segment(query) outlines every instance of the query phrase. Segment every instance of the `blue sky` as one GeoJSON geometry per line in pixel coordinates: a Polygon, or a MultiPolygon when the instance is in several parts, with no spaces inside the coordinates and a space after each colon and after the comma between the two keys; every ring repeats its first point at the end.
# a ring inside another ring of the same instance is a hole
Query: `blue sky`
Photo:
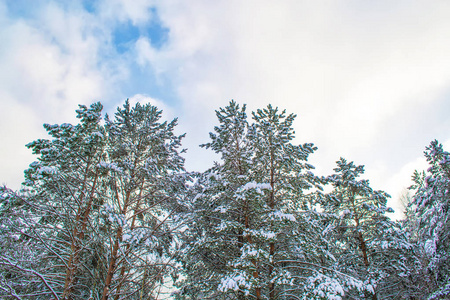
{"type": "Polygon", "coordinates": [[[41,0],[25,1],[0,1],[0,97],[2,105],[0,112],[0,137],[2,141],[0,161],[0,180],[15,188],[20,186],[24,170],[34,158],[23,145],[37,138],[45,137],[42,123],[76,122],[74,111],[78,105],[101,101],[110,114],[127,98],[137,101],[153,103],[163,109],[167,118],[179,117],[179,130],[187,133],[184,145],[188,148],[187,167],[192,170],[201,170],[209,166],[215,156],[197,146],[208,141],[208,134],[216,123],[214,111],[234,99],[254,110],[270,103],[298,115],[295,125],[298,143],[313,142],[320,148],[311,158],[320,175],[329,174],[340,156],[365,165],[367,177],[375,188],[385,190],[393,196],[391,205],[398,209],[397,197],[409,183],[410,175],[415,168],[425,168],[422,152],[432,139],[438,139],[450,149],[450,100],[450,3],[443,1],[275,1],[179,1],[175,0],[159,1],[138,0],[62,1],[41,0]]]}

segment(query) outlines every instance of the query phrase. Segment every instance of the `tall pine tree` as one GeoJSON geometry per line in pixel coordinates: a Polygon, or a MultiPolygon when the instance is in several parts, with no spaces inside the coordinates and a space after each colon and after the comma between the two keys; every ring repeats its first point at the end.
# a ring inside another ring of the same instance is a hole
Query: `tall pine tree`
{"type": "Polygon", "coordinates": [[[1,253],[0,264],[9,267],[12,273],[3,276],[9,278],[10,294],[14,293],[21,297],[49,297],[67,299],[85,299],[91,294],[88,286],[92,285],[93,277],[90,271],[92,256],[91,248],[95,243],[96,238],[92,235],[92,219],[99,202],[103,197],[99,191],[101,176],[99,165],[105,155],[105,132],[100,123],[102,107],[101,103],[95,103],[89,108],[81,105],[76,117],[80,119],[79,125],[64,124],[60,125],[43,125],[53,140],[39,139],[27,145],[38,158],[25,173],[25,182],[26,190],[9,199],[17,199],[4,204],[3,209],[13,204],[18,210],[10,210],[5,216],[3,226],[17,233],[9,235],[17,240],[17,245],[1,253]],[[29,258],[23,258],[24,251],[29,258]]]}
{"type": "Polygon", "coordinates": [[[191,210],[185,215],[189,225],[184,233],[185,243],[182,260],[187,277],[181,282],[182,288],[177,297],[182,298],[204,298],[227,299],[231,297],[243,299],[250,293],[258,293],[258,288],[255,284],[258,278],[255,259],[242,257],[242,249],[247,249],[252,243],[251,236],[245,233],[251,229],[255,212],[255,198],[246,197],[246,187],[252,185],[251,161],[253,154],[253,146],[249,136],[249,128],[245,106],[241,107],[233,100],[227,107],[219,109],[216,113],[220,125],[214,128],[215,133],[210,133],[211,141],[201,147],[209,148],[221,155],[221,161],[205,172],[196,176],[197,180],[192,190],[191,210]],[[241,278],[234,282],[230,290],[224,285],[224,278],[241,278]]]}
{"type": "Polygon", "coordinates": [[[335,263],[342,272],[352,275],[364,282],[364,291],[360,288],[351,289],[347,292],[354,297],[361,297],[371,299],[383,299],[402,298],[405,294],[404,284],[408,266],[408,254],[412,249],[403,232],[396,223],[392,222],[386,213],[394,211],[386,206],[388,196],[385,192],[375,190],[370,187],[368,180],[358,179],[364,172],[364,166],[358,166],[341,158],[337,163],[336,173],[328,178],[334,188],[330,195],[328,203],[324,206],[325,212],[334,214],[333,231],[330,237],[338,246],[333,248],[334,256],[339,259],[335,263]]]}
{"type": "Polygon", "coordinates": [[[321,231],[323,224],[317,221],[321,216],[315,212],[314,204],[316,192],[322,190],[321,181],[310,171],[315,168],[308,162],[308,157],[317,149],[311,142],[300,145],[293,144],[294,134],[293,123],[297,115],[287,114],[270,105],[263,109],[259,109],[253,113],[255,128],[253,141],[255,152],[252,162],[254,175],[256,182],[267,184],[269,188],[266,193],[259,214],[257,230],[252,233],[258,241],[259,248],[264,252],[260,260],[262,292],[267,299],[280,299],[305,295],[308,283],[308,279],[318,273],[317,269],[312,263],[305,268],[305,262],[316,262],[318,253],[322,251],[320,243],[317,243],[317,233],[321,231]]]}
{"type": "Polygon", "coordinates": [[[82,105],[77,112],[80,124],[44,125],[53,140],[38,140],[27,145],[39,156],[26,172],[25,190],[17,194],[6,188],[1,188],[0,243],[0,295],[5,297],[37,299],[109,299],[137,299],[157,297],[168,274],[175,272],[173,261],[175,243],[174,234],[177,230],[176,214],[183,205],[181,199],[184,195],[186,175],[183,170],[184,159],[178,154],[182,137],[173,133],[177,121],[160,122],[162,112],[150,104],[131,107],[127,100],[123,109],[119,108],[114,120],[106,119],[106,125],[101,124],[102,105],[97,103],[88,108],[82,105]]]}
{"type": "Polygon", "coordinates": [[[417,229],[417,234],[413,239],[416,245],[418,252],[419,261],[413,273],[413,279],[418,286],[417,292],[419,296],[429,299],[446,299],[450,294],[450,199],[450,153],[444,150],[442,144],[435,140],[426,149],[424,153],[430,168],[426,172],[420,173],[416,171],[413,177],[414,183],[411,189],[415,190],[410,206],[414,213],[414,217],[407,220],[408,226],[417,229]]]}
{"type": "Polygon", "coordinates": [[[106,130],[108,134],[108,161],[104,164],[114,173],[105,184],[105,190],[107,201],[104,206],[104,226],[109,237],[104,241],[108,245],[107,260],[107,270],[103,285],[102,299],[106,300],[113,296],[117,300],[125,297],[129,298],[148,297],[156,295],[166,276],[173,271],[170,266],[172,256],[173,228],[169,225],[174,213],[178,210],[185,185],[185,176],[178,174],[183,171],[184,160],[179,153],[182,136],[176,136],[173,131],[177,123],[176,119],[171,122],[161,122],[162,112],[150,104],[142,105],[138,103],[132,108],[128,100],[122,108],[118,108],[113,121],[106,117],[106,130]]]}
{"type": "Polygon", "coordinates": [[[315,190],[320,190],[320,181],[310,171],[314,167],[307,163],[308,156],[316,149],[312,144],[297,145],[291,144],[294,137],[292,126],[295,115],[287,115],[270,106],[253,114],[254,124],[248,124],[245,107],[240,108],[233,100],[228,106],[216,112],[220,125],[214,128],[215,132],[210,134],[211,142],[204,145],[220,154],[222,159],[210,169],[198,177],[192,196],[192,212],[186,216],[191,220],[186,231],[184,261],[186,276],[178,295],[180,299],[202,298],[229,299],[281,299],[300,296],[305,293],[309,276],[316,275],[320,267],[310,263],[306,269],[307,257],[317,257],[316,250],[321,251],[315,245],[316,231],[323,227],[322,223],[313,221],[320,216],[313,211],[315,190]]]}

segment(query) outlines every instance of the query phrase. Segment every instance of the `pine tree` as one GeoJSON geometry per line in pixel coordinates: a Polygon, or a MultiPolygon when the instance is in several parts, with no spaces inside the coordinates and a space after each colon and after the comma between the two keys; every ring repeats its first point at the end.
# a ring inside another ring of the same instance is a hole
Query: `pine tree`
{"type": "Polygon", "coordinates": [[[18,194],[9,192],[9,199],[3,206],[5,214],[1,224],[9,230],[19,245],[10,249],[16,252],[8,251],[2,252],[0,265],[12,267],[12,273],[5,276],[11,278],[10,296],[14,293],[19,297],[51,297],[65,299],[86,299],[90,294],[87,286],[93,280],[89,268],[91,258],[90,247],[95,239],[91,235],[90,221],[94,212],[94,207],[102,197],[97,191],[101,175],[98,164],[103,159],[105,143],[104,130],[100,124],[102,107],[101,103],[95,103],[89,108],[81,106],[77,113],[80,123],[76,126],[67,123],[60,125],[43,125],[53,140],[39,139],[27,145],[35,154],[39,155],[37,162],[32,163],[25,173],[25,190],[18,194]],[[18,282],[16,293],[11,284],[18,278],[28,278],[34,278],[26,282],[18,282]],[[12,209],[12,204],[17,210],[12,209]]]}
{"type": "Polygon", "coordinates": [[[321,217],[313,209],[314,191],[320,188],[320,180],[309,171],[314,168],[307,163],[307,157],[316,149],[312,144],[292,145],[293,134],[292,123],[295,118],[270,106],[266,109],[257,111],[253,116],[256,123],[249,125],[244,107],[240,108],[233,100],[229,106],[216,112],[220,125],[214,128],[215,132],[210,134],[211,142],[204,145],[220,154],[222,159],[206,172],[198,176],[197,182],[192,191],[192,212],[187,215],[191,221],[186,232],[184,259],[186,278],[178,295],[180,299],[214,298],[219,299],[287,299],[305,294],[309,276],[317,275],[322,267],[307,260],[322,250],[315,246],[317,230],[325,228],[317,220],[321,217]]]}
{"type": "Polygon", "coordinates": [[[174,273],[173,252],[176,242],[174,235],[179,224],[174,221],[181,206],[185,188],[185,181],[189,176],[183,173],[183,160],[178,151],[183,136],[174,135],[176,120],[169,122],[160,122],[162,112],[150,104],[142,106],[138,104],[132,109],[127,100],[123,109],[119,108],[114,120],[106,119],[106,125],[101,124],[101,104],[97,103],[88,108],[82,105],[77,112],[80,124],[44,125],[53,140],[36,140],[28,145],[39,157],[25,173],[25,189],[17,194],[5,187],[0,190],[0,246],[3,251],[0,255],[0,295],[5,297],[39,299],[97,299],[118,298],[137,299],[157,297],[168,274],[174,273]]]}
{"type": "Polygon", "coordinates": [[[251,292],[256,294],[258,288],[254,286],[258,277],[254,259],[242,257],[242,251],[252,244],[251,237],[245,233],[250,229],[254,215],[254,198],[244,197],[252,182],[250,169],[253,152],[250,139],[245,104],[242,108],[232,100],[227,107],[219,109],[216,113],[220,125],[214,128],[215,133],[210,133],[211,142],[201,146],[210,149],[221,155],[221,163],[217,163],[210,169],[203,173],[196,176],[196,183],[191,190],[192,196],[191,210],[185,215],[189,225],[184,233],[185,239],[184,253],[181,258],[186,274],[185,280],[181,282],[182,288],[178,297],[227,299],[231,297],[243,299],[251,292]],[[230,289],[227,288],[226,278],[243,278],[236,281],[230,289]]]}
{"type": "Polygon", "coordinates": [[[108,200],[103,207],[105,216],[103,225],[110,238],[104,241],[108,246],[106,274],[103,284],[102,300],[113,296],[116,300],[123,297],[134,298],[152,295],[157,294],[166,276],[172,271],[170,264],[172,260],[171,245],[173,241],[173,229],[170,224],[173,215],[178,209],[180,198],[183,194],[185,176],[179,174],[183,169],[184,160],[179,154],[178,150],[183,136],[177,136],[173,133],[177,120],[170,122],[160,122],[162,112],[150,104],[142,105],[138,103],[132,108],[127,100],[125,105],[117,110],[114,121],[106,117],[106,128],[108,135],[108,168],[114,173],[105,184],[105,192],[108,200]]]}
{"type": "Polygon", "coordinates": [[[450,203],[450,153],[444,150],[442,144],[435,140],[426,149],[425,156],[430,166],[426,172],[420,173],[416,171],[413,177],[415,183],[412,187],[415,193],[411,202],[411,207],[414,211],[414,217],[407,221],[408,226],[417,228],[417,236],[413,238],[419,253],[420,264],[415,267],[414,280],[418,288],[418,292],[420,296],[429,299],[446,299],[450,294],[450,215],[449,211],[450,203]]]}
{"type": "Polygon", "coordinates": [[[336,173],[329,177],[334,189],[329,198],[329,203],[325,207],[325,212],[334,214],[336,218],[334,222],[335,243],[340,246],[334,249],[336,258],[338,257],[337,265],[342,272],[350,274],[364,282],[365,292],[361,295],[361,289],[350,290],[349,294],[358,297],[363,297],[371,299],[383,299],[402,298],[405,293],[404,287],[408,269],[408,253],[412,248],[398,224],[392,222],[386,213],[394,211],[386,206],[388,195],[382,191],[373,190],[369,185],[369,180],[357,180],[364,172],[364,166],[358,166],[341,158],[337,163],[338,167],[334,169],[336,173]]]}
{"type": "Polygon", "coordinates": [[[316,193],[322,189],[320,180],[310,171],[315,168],[307,162],[308,158],[317,148],[311,143],[306,143],[302,145],[294,145],[292,141],[295,133],[292,126],[296,116],[277,109],[270,105],[264,109],[259,109],[252,114],[255,122],[255,132],[254,136],[255,154],[252,162],[255,181],[269,186],[264,198],[264,202],[259,213],[259,223],[255,226],[259,229],[253,232],[264,254],[260,260],[263,292],[268,299],[280,299],[305,295],[309,279],[320,271],[320,263],[317,259],[322,249],[316,234],[322,230],[323,224],[319,222],[321,215],[317,214],[314,208],[316,193]]]}

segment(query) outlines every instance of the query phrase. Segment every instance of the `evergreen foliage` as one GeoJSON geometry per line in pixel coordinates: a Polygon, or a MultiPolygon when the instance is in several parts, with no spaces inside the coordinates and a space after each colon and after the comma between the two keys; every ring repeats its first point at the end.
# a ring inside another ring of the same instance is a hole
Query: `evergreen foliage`
{"type": "Polygon", "coordinates": [[[23,188],[16,192],[0,186],[0,298],[5,299],[248,299],[448,299],[450,295],[450,225],[449,220],[450,154],[435,140],[426,148],[425,156],[430,165],[426,172],[415,172],[405,220],[394,222],[388,217],[387,193],[371,188],[368,180],[361,179],[365,168],[341,158],[333,175],[317,178],[308,159],[317,149],[312,143],[295,144],[293,125],[296,116],[269,105],[252,113],[250,121],[245,108],[234,101],[215,112],[219,123],[210,134],[210,141],[200,146],[221,156],[206,172],[188,173],[184,171],[181,144],[184,135],[174,135],[178,120],[162,121],[162,112],[150,104],[131,106],[128,100],[116,112],[113,118],[102,118],[102,105],[96,102],[89,107],[81,105],[77,111],[78,124],[44,125],[51,139],[39,139],[26,145],[38,156],[26,171],[23,188]],[[329,192],[323,192],[328,184],[329,192]]]}
{"type": "MultiPolygon", "coordinates": [[[[179,283],[181,290],[176,296],[181,299],[213,298],[218,299],[285,299],[307,297],[314,297],[317,292],[316,283],[323,286],[324,295],[336,294],[336,290],[318,282],[319,277],[325,281],[332,278],[323,274],[327,272],[323,257],[327,256],[327,240],[319,238],[326,225],[321,214],[315,210],[316,192],[321,190],[322,181],[311,173],[313,166],[307,163],[307,158],[316,148],[311,144],[295,145],[291,143],[294,137],[292,126],[295,115],[287,115],[270,106],[253,114],[254,124],[248,124],[245,108],[233,102],[216,112],[220,125],[214,128],[215,132],[210,134],[211,142],[202,146],[221,154],[222,160],[204,173],[198,175],[192,194],[191,211],[185,216],[188,220],[182,261],[185,279],[179,283]]],[[[330,274],[345,281],[357,282],[357,280],[329,269],[330,274]]]]}
{"type": "Polygon", "coordinates": [[[95,242],[98,237],[89,235],[91,223],[98,211],[98,183],[101,176],[98,165],[104,156],[105,141],[103,129],[100,124],[102,105],[97,102],[88,108],[82,105],[76,113],[81,122],[75,126],[70,124],[54,125],[43,125],[53,140],[39,139],[26,146],[39,156],[38,161],[31,164],[29,169],[25,171],[25,189],[19,195],[8,193],[8,198],[18,200],[2,204],[2,208],[7,210],[3,215],[2,227],[17,232],[11,235],[21,247],[2,247],[1,263],[9,269],[14,265],[14,272],[6,275],[10,291],[20,296],[42,298],[47,297],[76,298],[88,298],[90,293],[86,286],[92,285],[93,275],[90,271],[93,254],[88,251],[95,242]],[[14,209],[9,209],[8,205],[14,205],[14,209]],[[24,280],[16,281],[17,276],[24,280]]]}
{"type": "Polygon", "coordinates": [[[174,224],[171,224],[173,214],[177,209],[179,200],[184,194],[186,175],[182,175],[184,159],[178,153],[182,136],[176,136],[172,133],[177,121],[160,122],[161,111],[149,104],[143,106],[139,104],[132,108],[127,100],[123,109],[118,109],[115,120],[106,119],[106,125],[101,124],[102,104],[96,103],[89,108],[82,106],[77,111],[80,124],[44,125],[52,140],[40,139],[27,145],[39,157],[25,173],[25,189],[17,194],[3,187],[1,197],[1,219],[2,251],[0,257],[2,296],[31,299],[109,299],[139,299],[157,294],[165,276],[171,269],[174,224]]]}
{"type": "Polygon", "coordinates": [[[420,173],[416,171],[413,177],[414,185],[410,188],[415,191],[410,204],[410,207],[414,214],[414,218],[408,218],[406,225],[417,230],[416,234],[413,237],[417,251],[418,262],[411,269],[413,279],[416,283],[416,295],[421,298],[428,299],[446,299],[450,294],[450,215],[449,211],[450,203],[450,153],[444,150],[442,144],[435,140],[426,149],[424,153],[429,165],[428,171],[420,173]]]}
{"type": "Polygon", "coordinates": [[[253,146],[249,137],[250,132],[245,106],[241,107],[233,101],[228,106],[216,112],[220,125],[214,128],[215,133],[210,133],[211,142],[201,146],[212,150],[221,155],[222,161],[205,172],[196,175],[196,184],[193,186],[189,212],[184,216],[188,225],[184,234],[184,245],[182,261],[186,278],[179,283],[181,289],[177,296],[182,299],[187,298],[197,299],[208,298],[226,299],[230,297],[243,298],[254,289],[257,278],[254,278],[254,259],[243,254],[241,249],[246,249],[252,244],[251,237],[245,234],[257,213],[256,206],[264,192],[253,188],[245,188],[256,184],[252,182],[252,172],[251,167],[253,152],[253,146]],[[223,279],[227,277],[242,278],[242,286],[235,285],[232,289],[228,289],[223,279]],[[253,197],[248,196],[253,193],[253,197]]]}
{"type": "Polygon", "coordinates": [[[103,167],[112,174],[105,183],[106,202],[103,207],[102,228],[109,237],[102,242],[106,246],[107,272],[103,282],[103,300],[113,295],[116,300],[123,297],[129,298],[156,293],[165,276],[173,270],[171,266],[173,233],[170,223],[171,217],[178,209],[178,203],[184,191],[184,177],[178,173],[183,171],[184,160],[178,153],[182,136],[175,136],[173,130],[176,125],[176,119],[171,122],[160,122],[162,111],[149,104],[143,106],[139,104],[132,108],[127,100],[123,108],[118,108],[114,120],[106,119],[106,130],[108,134],[108,161],[103,163],[103,167]],[[137,290],[141,295],[136,295],[137,290]]]}
{"type": "Polygon", "coordinates": [[[386,206],[388,195],[382,191],[373,190],[370,186],[368,180],[361,180],[357,179],[364,173],[364,166],[358,166],[341,158],[337,163],[336,173],[328,178],[334,188],[333,192],[328,197],[328,202],[324,206],[325,212],[333,214],[335,218],[333,222],[335,236],[331,237],[335,240],[334,254],[337,259],[336,263],[339,270],[351,274],[363,282],[364,290],[358,289],[349,290],[349,294],[356,298],[381,299],[400,299],[404,297],[403,281],[408,269],[408,252],[412,250],[412,246],[399,226],[391,220],[385,213],[394,211],[386,206]]]}
{"type": "Polygon", "coordinates": [[[313,199],[315,194],[310,191],[314,188],[321,189],[320,182],[310,171],[315,168],[307,162],[308,156],[318,149],[311,143],[300,145],[291,144],[294,137],[293,122],[296,116],[292,114],[287,115],[285,111],[280,111],[270,105],[264,109],[259,109],[252,114],[255,122],[255,155],[253,160],[254,172],[257,181],[265,183],[269,185],[264,205],[261,210],[259,222],[256,226],[263,235],[258,239],[265,254],[260,259],[263,293],[270,299],[295,296],[305,284],[303,278],[312,274],[302,272],[298,273],[292,264],[293,261],[304,261],[302,257],[315,257],[317,248],[314,244],[316,228],[313,219],[313,199]]]}

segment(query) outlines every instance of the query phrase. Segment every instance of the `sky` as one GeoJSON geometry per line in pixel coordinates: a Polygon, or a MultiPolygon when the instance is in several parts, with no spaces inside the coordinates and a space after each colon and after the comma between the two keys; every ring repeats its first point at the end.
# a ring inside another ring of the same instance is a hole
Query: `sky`
{"type": "Polygon", "coordinates": [[[0,182],[18,190],[23,179],[23,171],[35,158],[24,145],[36,139],[47,137],[42,123],[75,123],[78,104],[88,105],[101,100],[109,115],[129,97],[132,102],[151,103],[164,110],[165,119],[179,118],[179,133],[187,132],[183,146],[187,148],[186,165],[188,170],[202,171],[210,166],[216,157],[210,151],[197,147],[209,140],[208,134],[217,124],[215,110],[228,104],[231,99],[248,106],[248,112],[271,104],[298,116],[294,124],[296,135],[295,143],[314,143],[319,149],[309,158],[319,176],[331,174],[340,156],[365,166],[365,178],[369,179],[373,188],[383,190],[392,195],[388,204],[400,213],[399,197],[410,184],[412,171],[426,169],[423,150],[435,138],[450,150],[450,1],[349,1],[251,0],[247,1],[167,0],[161,1],[139,0],[58,1],[46,0],[0,0],[0,182]]]}

